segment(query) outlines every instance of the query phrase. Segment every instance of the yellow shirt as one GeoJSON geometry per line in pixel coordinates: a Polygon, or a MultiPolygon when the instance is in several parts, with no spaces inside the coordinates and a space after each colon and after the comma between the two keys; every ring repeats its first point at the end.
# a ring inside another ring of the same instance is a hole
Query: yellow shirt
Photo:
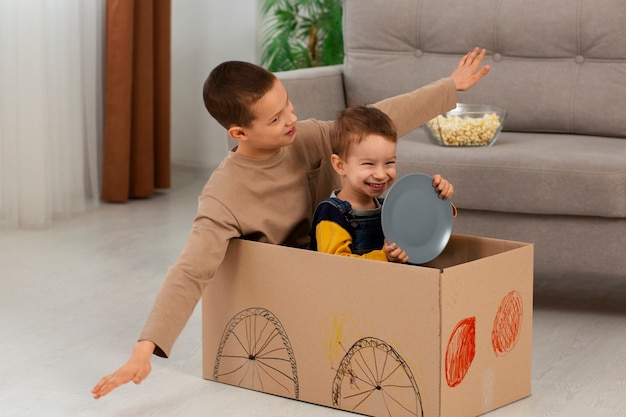
{"type": "Polygon", "coordinates": [[[384,261],[388,260],[386,255],[383,249],[371,251],[361,255],[352,253],[351,245],[352,243],[352,237],[348,231],[335,222],[327,220],[323,220],[316,226],[315,230],[317,242],[317,251],[327,253],[345,256],[384,261]]]}

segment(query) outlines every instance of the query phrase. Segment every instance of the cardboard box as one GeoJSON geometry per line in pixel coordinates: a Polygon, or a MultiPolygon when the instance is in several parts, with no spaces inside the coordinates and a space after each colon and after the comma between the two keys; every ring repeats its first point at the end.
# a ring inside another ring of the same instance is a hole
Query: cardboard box
{"type": "Polygon", "coordinates": [[[404,265],[337,256],[237,239],[231,243],[224,262],[203,297],[203,374],[205,378],[299,400],[373,416],[476,416],[531,394],[531,364],[533,285],[533,247],[529,244],[453,234],[444,252],[427,266],[404,265]]]}

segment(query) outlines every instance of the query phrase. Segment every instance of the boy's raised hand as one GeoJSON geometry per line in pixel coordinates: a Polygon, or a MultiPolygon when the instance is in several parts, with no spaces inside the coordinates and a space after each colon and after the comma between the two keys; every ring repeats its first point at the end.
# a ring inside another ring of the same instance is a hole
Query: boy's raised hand
{"type": "Polygon", "coordinates": [[[484,67],[480,68],[482,62],[486,54],[486,49],[482,49],[476,48],[461,58],[457,67],[450,76],[455,84],[457,91],[464,91],[469,89],[475,85],[478,81],[490,71],[490,65],[485,65],[484,67]]]}
{"type": "Polygon", "coordinates": [[[141,383],[149,374],[151,370],[151,357],[154,351],[155,343],[145,340],[143,340],[136,343],[133,349],[130,359],[115,372],[102,378],[92,390],[93,397],[96,399],[106,395],[114,389],[131,381],[137,384],[141,383]]]}
{"type": "Polygon", "coordinates": [[[389,262],[404,263],[408,262],[408,256],[405,251],[400,248],[394,243],[389,244],[385,239],[383,248],[389,262]]]}

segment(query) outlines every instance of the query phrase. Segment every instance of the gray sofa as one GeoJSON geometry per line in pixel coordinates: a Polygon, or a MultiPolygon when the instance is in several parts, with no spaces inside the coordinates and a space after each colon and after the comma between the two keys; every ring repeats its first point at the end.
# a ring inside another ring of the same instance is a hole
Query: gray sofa
{"type": "Polygon", "coordinates": [[[456,186],[453,201],[459,209],[453,232],[535,243],[535,271],[559,274],[577,272],[626,277],[626,24],[626,3],[622,0],[513,0],[505,2],[493,0],[345,0],[344,5],[345,63],[338,66],[277,73],[289,92],[299,117],[334,118],[336,111],[354,102],[369,103],[419,87],[451,73],[462,55],[476,46],[489,50],[485,63],[492,66],[492,72],[470,91],[458,94],[459,103],[491,103],[509,111],[504,130],[493,147],[467,148],[443,148],[429,142],[421,128],[399,140],[399,176],[412,172],[440,173],[456,186]]]}

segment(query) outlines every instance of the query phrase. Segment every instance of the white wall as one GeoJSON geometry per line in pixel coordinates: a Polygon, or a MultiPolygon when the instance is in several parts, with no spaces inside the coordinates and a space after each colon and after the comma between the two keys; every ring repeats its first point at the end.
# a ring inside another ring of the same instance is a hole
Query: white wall
{"type": "Polygon", "coordinates": [[[172,160],[173,164],[207,168],[215,167],[223,159],[227,152],[225,130],[213,120],[204,107],[202,100],[202,86],[211,69],[221,62],[228,60],[239,60],[257,62],[257,41],[256,37],[257,17],[257,0],[172,0],[172,87],[171,130],[172,160]]]}

